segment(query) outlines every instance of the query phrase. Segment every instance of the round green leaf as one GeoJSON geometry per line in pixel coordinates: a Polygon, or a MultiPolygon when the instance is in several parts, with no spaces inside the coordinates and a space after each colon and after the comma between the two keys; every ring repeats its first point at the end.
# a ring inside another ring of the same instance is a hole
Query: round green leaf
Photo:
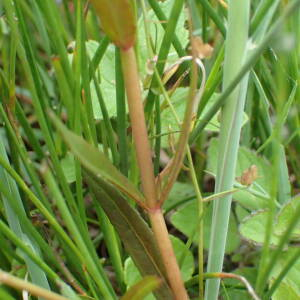
{"type": "MultiPolygon", "coordinates": [[[[181,207],[171,217],[171,221],[174,226],[188,237],[191,237],[194,233],[193,241],[194,243],[198,243],[198,232],[194,234],[199,218],[198,213],[197,204],[195,200],[181,207]]],[[[229,224],[228,238],[225,250],[227,254],[232,252],[239,246],[240,242],[237,225],[235,219],[231,214],[229,224]]],[[[204,225],[204,248],[208,250],[211,229],[212,209],[212,205],[209,203],[207,208],[204,212],[204,219],[203,217],[204,225]]]]}

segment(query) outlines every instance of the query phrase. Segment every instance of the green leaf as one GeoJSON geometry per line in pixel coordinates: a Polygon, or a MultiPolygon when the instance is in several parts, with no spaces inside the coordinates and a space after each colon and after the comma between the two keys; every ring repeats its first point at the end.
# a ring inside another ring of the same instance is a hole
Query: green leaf
{"type": "MultiPolygon", "coordinates": [[[[136,266],[134,262],[131,258],[127,258],[125,262],[125,269],[124,267],[125,275],[125,281],[128,287],[132,286],[141,280],[142,277],[136,266]]],[[[184,282],[188,281],[191,278],[194,271],[194,259],[192,253],[189,251],[187,251],[187,254],[181,266],[180,267],[182,277],[184,282]]],[[[174,250],[177,260],[178,262],[181,257],[183,253],[185,250],[185,245],[181,240],[174,236],[170,235],[170,237],[174,250]]],[[[151,295],[146,298],[146,300],[150,300],[155,299],[151,295]]]]}
{"type": "MultiPolygon", "coordinates": [[[[253,267],[240,267],[242,268],[235,269],[232,273],[245,277],[250,284],[251,286],[255,286],[255,284],[257,276],[257,269],[253,267]]],[[[232,278],[227,278],[223,280],[225,284],[242,287],[245,287],[244,283],[236,279],[232,278]]]]}
{"type": "Polygon", "coordinates": [[[61,165],[66,178],[68,183],[70,183],[75,182],[76,178],[75,169],[75,164],[74,157],[69,151],[63,159],[61,159],[61,165]]]}
{"type": "MultiPolygon", "coordinates": [[[[134,208],[128,203],[124,197],[110,185],[104,182],[102,179],[87,171],[84,173],[84,177],[114,227],[122,240],[127,251],[130,255],[143,276],[150,275],[156,275],[161,278],[165,278],[163,267],[154,239],[152,231],[134,208]]],[[[171,293],[167,285],[165,284],[155,292],[159,299],[169,299],[171,293]]]]}
{"type": "Polygon", "coordinates": [[[222,289],[221,288],[221,292],[223,296],[222,299],[239,300],[243,299],[244,300],[251,300],[253,299],[249,294],[247,291],[243,290],[236,289],[232,288],[226,288],[222,289]]]}
{"type": "MultiPolygon", "coordinates": [[[[262,245],[264,241],[265,235],[265,230],[267,225],[268,213],[267,211],[260,211],[252,214],[244,219],[242,223],[240,225],[239,230],[241,234],[246,240],[255,244],[257,244],[262,245]]],[[[277,245],[279,241],[279,238],[273,235],[272,236],[270,242],[271,245],[277,245]]]]}
{"type": "Polygon", "coordinates": [[[124,279],[127,286],[129,288],[131,287],[142,279],[142,277],[139,271],[135,265],[131,257],[129,257],[125,260],[124,267],[124,279]]]}
{"type": "MultiPolygon", "coordinates": [[[[109,45],[96,69],[96,76],[99,81],[99,85],[101,90],[102,95],[109,117],[116,117],[117,113],[116,104],[116,100],[115,67],[115,50],[113,45],[109,45]]],[[[94,81],[92,80],[90,84],[91,97],[92,101],[93,111],[94,118],[102,120],[103,118],[102,112],[100,106],[97,95],[94,81]]],[[[97,41],[90,40],[86,42],[86,48],[88,57],[91,59],[93,58],[98,48],[99,44],[97,41]]],[[[75,42],[72,42],[69,46],[69,48],[75,50],[75,42]]],[[[68,55],[71,62],[72,62],[74,54],[72,53],[68,55]]]]}
{"type": "MultiPolygon", "coordinates": [[[[272,297],[273,300],[283,300],[281,299],[290,300],[296,300],[300,299],[300,260],[298,259],[285,276],[283,280],[278,287],[272,297]]],[[[279,274],[286,265],[287,261],[299,250],[296,248],[291,248],[286,252],[282,253],[279,259],[276,263],[271,275],[270,284],[274,281],[279,274]]]]}
{"type": "MultiPolygon", "coordinates": [[[[154,46],[154,53],[157,54],[161,46],[165,33],[165,28],[164,30],[161,22],[157,17],[155,13],[152,9],[149,9],[146,16],[148,23],[149,34],[153,42],[154,46]]],[[[138,55],[139,53],[141,71],[143,75],[146,75],[146,62],[154,58],[149,56],[147,45],[147,38],[145,32],[144,21],[141,17],[138,22],[138,55]]],[[[188,43],[188,39],[189,35],[188,31],[185,25],[186,21],[186,15],[183,9],[179,17],[175,31],[178,38],[184,49],[188,43]]],[[[162,10],[168,18],[171,12],[174,2],[173,0],[168,0],[163,2],[158,2],[162,10]]],[[[167,64],[171,64],[178,60],[178,56],[177,52],[172,44],[167,59],[167,64]]]]}
{"type": "Polygon", "coordinates": [[[11,300],[15,300],[15,297],[14,297],[8,293],[8,292],[5,287],[0,287],[0,299],[11,300]]]}
{"type": "MultiPolygon", "coordinates": [[[[26,215],[22,200],[16,183],[8,174],[4,168],[0,165],[0,179],[1,183],[5,185],[8,189],[11,195],[14,200],[14,204],[10,201],[3,195],[1,197],[2,202],[1,205],[1,209],[5,215],[10,228],[18,237],[21,240],[27,244],[36,255],[41,256],[39,245],[36,242],[22,226],[22,222],[20,216],[26,217],[26,215]],[[18,213],[13,209],[17,208],[18,213]]],[[[49,289],[49,285],[47,277],[44,271],[25,254],[22,253],[21,255],[24,259],[30,276],[31,276],[32,282],[46,289],[49,289]]],[[[8,157],[2,140],[0,140],[0,155],[4,161],[9,162],[8,157]]],[[[0,190],[1,194],[4,192],[0,190]]]]}
{"type": "MultiPolygon", "coordinates": [[[[221,291],[224,296],[223,299],[238,300],[242,299],[243,300],[253,300],[253,299],[245,288],[245,286],[242,282],[232,278],[226,278],[228,279],[223,279],[224,286],[221,291]],[[228,296],[228,298],[225,297],[225,292],[228,296]]],[[[240,275],[244,277],[245,277],[252,287],[255,286],[255,282],[257,277],[257,268],[243,267],[235,270],[232,273],[240,275]]]]}
{"type": "Polygon", "coordinates": [[[283,300],[281,299],[290,300],[299,300],[300,296],[300,294],[295,291],[295,288],[291,287],[289,284],[285,283],[281,283],[277,290],[275,291],[273,297],[272,295],[272,300],[283,300]]]}
{"type": "MultiPolygon", "coordinates": [[[[245,239],[251,242],[256,243],[260,245],[264,242],[265,231],[268,217],[268,211],[258,211],[245,218],[242,222],[239,228],[240,232],[245,239]]],[[[274,230],[271,239],[271,244],[274,246],[278,245],[280,237],[284,234],[294,215],[297,207],[300,203],[300,197],[295,197],[290,201],[283,206],[275,218],[273,226],[274,230]]],[[[300,237],[300,222],[294,228],[290,237],[290,241],[299,241],[300,237]]]]}
{"type": "Polygon", "coordinates": [[[68,299],[73,300],[80,300],[82,299],[78,296],[76,294],[69,285],[68,285],[62,281],[60,283],[59,281],[60,290],[62,295],[68,297],[68,299]]]}
{"type": "Polygon", "coordinates": [[[125,50],[133,46],[135,41],[136,29],[135,17],[132,5],[129,0],[93,0],[91,1],[94,6],[97,13],[100,18],[101,24],[104,31],[111,40],[119,47],[125,50]]]}
{"type": "MultiPolygon", "coordinates": [[[[109,45],[99,65],[96,70],[97,77],[99,78],[99,82],[102,95],[109,117],[117,117],[116,98],[116,94],[115,71],[115,50],[113,45],[109,45]]],[[[95,119],[103,119],[102,113],[98,99],[94,82],[92,81],[90,85],[93,107],[94,115],[95,119]]],[[[91,59],[93,58],[100,43],[91,40],[86,42],[86,47],[88,54],[91,59]]]]}
{"type": "Polygon", "coordinates": [[[289,172],[287,164],[287,157],[285,153],[284,145],[280,145],[279,148],[280,148],[279,159],[279,170],[280,168],[279,174],[278,195],[278,202],[283,204],[287,202],[291,197],[291,185],[289,177],[289,172]]]}
{"type": "MultiPolygon", "coordinates": [[[[115,91],[116,87],[115,80],[115,57],[114,48],[111,44],[107,49],[97,69],[97,74],[100,78],[100,85],[102,94],[109,116],[114,118],[116,115],[116,100],[115,91]]],[[[138,48],[140,72],[140,76],[143,80],[147,75],[147,62],[153,57],[148,57],[147,40],[143,24],[144,20],[141,16],[138,23],[138,48]]],[[[148,14],[148,19],[154,21],[149,23],[149,31],[150,35],[155,42],[156,49],[159,49],[165,33],[165,31],[159,23],[160,23],[152,9],[149,9],[148,14]]],[[[177,28],[176,33],[182,44],[188,44],[188,32],[184,25],[186,18],[183,10],[177,24],[177,28]]],[[[102,114],[97,97],[93,81],[90,86],[93,106],[93,110],[95,119],[102,119],[102,114]]],[[[92,59],[100,43],[92,40],[86,41],[86,47],[89,58],[92,59]]],[[[173,1],[169,1],[161,2],[160,5],[167,16],[170,13],[173,5],[173,1]]],[[[172,45],[168,58],[168,63],[170,64],[178,60],[178,56],[172,45]]],[[[71,46],[75,46],[75,43],[71,43],[71,46]]],[[[70,54],[71,60],[74,54],[70,54]]],[[[185,107],[184,103],[183,110],[185,107]]]]}
{"type": "MultiPolygon", "coordinates": [[[[101,91],[108,113],[110,117],[116,117],[116,100],[115,67],[115,53],[113,45],[109,45],[99,65],[96,70],[97,77],[99,77],[101,91]]],[[[144,21],[142,17],[140,17],[138,25],[138,48],[140,72],[140,77],[144,79],[147,74],[147,63],[151,58],[148,57],[147,42],[143,23],[144,21]]],[[[159,21],[152,9],[149,9],[148,14],[148,19],[154,21],[149,23],[149,31],[152,38],[155,42],[156,47],[158,50],[164,37],[165,31],[159,23],[159,21]]],[[[183,10],[179,19],[176,32],[177,36],[183,44],[188,44],[188,32],[184,25],[186,18],[183,10]]],[[[91,82],[90,86],[93,109],[94,117],[96,119],[101,119],[103,118],[99,103],[95,89],[94,82],[91,82]]],[[[90,59],[93,58],[99,45],[97,41],[90,40],[86,42],[86,47],[87,53],[90,59]]],[[[174,2],[169,0],[159,4],[167,16],[170,12],[174,2]]],[[[178,56],[172,45],[168,58],[168,63],[173,63],[178,60],[178,56]]],[[[69,47],[71,49],[75,47],[75,42],[72,42],[69,47]]],[[[69,55],[71,62],[72,60],[73,54],[69,55]]]]}
{"type": "MultiPolygon", "coordinates": [[[[180,264],[181,275],[184,282],[188,281],[191,278],[194,271],[194,259],[192,253],[188,250],[187,253],[181,265],[180,264]]],[[[186,248],[185,244],[178,238],[174,236],[170,235],[170,237],[173,247],[177,261],[179,261],[184,253],[186,248]]]]}
{"type": "Polygon", "coordinates": [[[184,201],[186,201],[192,197],[196,198],[195,197],[195,191],[193,185],[190,183],[180,182],[176,181],[171,190],[167,200],[164,202],[163,207],[165,211],[168,211],[175,207],[184,201]]]}
{"type": "MultiPolygon", "coordinates": [[[[70,148],[75,157],[81,162],[84,172],[83,171],[84,178],[91,189],[122,240],[126,249],[134,261],[139,270],[143,276],[150,275],[155,275],[161,278],[165,278],[163,266],[158,250],[154,241],[153,234],[149,227],[139,214],[128,202],[121,193],[121,192],[134,199],[142,200],[143,197],[133,184],[115,168],[107,158],[97,149],[70,131],[52,114],[53,121],[66,143],[70,148]]],[[[161,287],[155,293],[159,299],[172,299],[170,290],[166,284],[161,287]]]]}
{"type": "MultiPolygon", "coordinates": [[[[176,142],[179,137],[179,132],[180,128],[173,113],[173,110],[168,106],[163,110],[161,115],[162,125],[162,133],[166,134],[171,132],[176,142]],[[172,133],[172,132],[177,131],[176,133],[172,133]]],[[[186,100],[188,96],[189,88],[181,88],[176,89],[174,93],[171,97],[171,101],[176,112],[178,116],[181,125],[183,121],[186,105],[186,100]]],[[[219,114],[216,114],[212,119],[205,127],[205,131],[219,132],[220,126],[219,118],[219,114]]],[[[214,93],[205,107],[203,111],[203,116],[207,112],[214,103],[220,94],[214,93]]],[[[164,135],[162,138],[162,147],[169,147],[168,135],[164,135]]],[[[248,116],[244,113],[243,126],[248,120],[248,116]]]]}
{"type": "MultiPolygon", "coordinates": [[[[180,125],[178,125],[177,121],[173,113],[173,110],[168,106],[162,110],[161,115],[161,131],[163,135],[161,140],[163,149],[169,147],[169,139],[170,139],[169,135],[171,135],[175,144],[178,139],[180,132],[180,125]]],[[[188,91],[188,88],[177,88],[173,95],[172,95],[170,100],[179,119],[182,123],[184,116],[188,91]]]]}
{"type": "Polygon", "coordinates": [[[160,279],[154,276],[147,276],[131,287],[121,299],[122,300],[144,300],[146,296],[154,290],[160,285],[161,281],[160,279]]]}
{"type": "Polygon", "coordinates": [[[51,112],[51,117],[56,127],[63,138],[65,142],[69,147],[72,152],[80,161],[84,168],[93,174],[97,178],[101,178],[107,183],[112,185],[135,201],[143,202],[144,198],[137,188],[120,172],[116,169],[103,153],[72,132],[66,128],[58,118],[51,112]]]}
{"type": "MultiPolygon", "coordinates": [[[[221,119],[220,113],[218,113],[214,115],[214,116],[210,121],[205,127],[204,129],[207,131],[218,132],[220,131],[220,117],[221,119]]],[[[206,106],[205,106],[199,120],[203,119],[202,118],[201,116],[204,116],[215,103],[216,101],[220,95],[220,93],[214,93],[210,98],[206,106]]],[[[248,117],[246,113],[243,113],[243,119],[242,126],[244,126],[248,121],[248,117]]]]}
{"type": "MultiPolygon", "coordinates": [[[[248,209],[253,210],[263,209],[268,207],[268,202],[267,198],[270,191],[272,179],[272,174],[270,174],[270,165],[268,161],[263,157],[256,155],[255,152],[248,149],[244,147],[240,147],[238,153],[238,157],[235,175],[237,177],[241,176],[244,171],[248,169],[252,165],[256,165],[258,169],[258,178],[250,188],[251,189],[243,190],[239,191],[233,194],[233,199],[239,203],[244,207],[248,209]],[[264,198],[259,196],[260,195],[264,196],[264,198]]],[[[216,174],[218,153],[218,140],[215,138],[211,140],[210,145],[208,151],[208,163],[207,168],[210,173],[216,174]]]]}
{"type": "MultiPolygon", "coordinates": [[[[290,223],[292,218],[296,211],[297,206],[300,205],[300,197],[296,197],[283,206],[279,213],[277,217],[277,222],[275,230],[275,234],[279,236],[280,236],[285,233],[284,232],[290,223]]],[[[300,222],[298,222],[293,231],[290,239],[294,241],[299,241],[300,237],[300,222]]]]}
{"type": "MultiPolygon", "coordinates": [[[[176,212],[171,216],[171,221],[174,226],[188,237],[191,237],[195,230],[195,227],[198,223],[199,218],[198,215],[197,202],[193,201],[183,206],[176,212]]],[[[231,253],[239,246],[240,240],[238,235],[238,231],[236,222],[233,216],[231,214],[229,224],[228,241],[226,247],[226,253],[231,253]]],[[[205,211],[203,221],[204,219],[204,248],[208,249],[211,227],[212,205],[208,203],[208,207],[205,211]]],[[[196,245],[198,242],[198,232],[194,236],[193,241],[196,245]]]]}

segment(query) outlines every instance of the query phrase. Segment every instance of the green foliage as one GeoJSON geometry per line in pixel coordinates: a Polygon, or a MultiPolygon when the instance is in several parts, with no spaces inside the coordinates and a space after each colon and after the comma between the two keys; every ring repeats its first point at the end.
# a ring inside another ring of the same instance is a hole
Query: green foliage
{"type": "Polygon", "coordinates": [[[147,295],[155,289],[160,285],[160,281],[159,278],[152,276],[147,276],[149,277],[145,277],[129,289],[127,293],[121,298],[124,300],[129,300],[133,299],[134,300],[145,299],[147,295]]]}
{"type": "MultiPolygon", "coordinates": [[[[299,87],[300,51],[300,1],[259,0],[247,1],[144,0],[70,1],[1,0],[0,8],[0,269],[24,280],[19,289],[24,290],[29,282],[70,299],[176,299],[162,256],[166,245],[158,244],[151,217],[161,206],[178,265],[190,298],[208,299],[253,299],[244,284],[234,278],[222,279],[218,296],[218,276],[207,278],[206,297],[203,292],[204,272],[218,265],[219,270],[244,276],[262,300],[300,299],[300,249],[299,197],[300,167],[300,91],[299,87]],[[148,158],[154,162],[156,205],[152,211],[147,208],[147,199],[141,176],[145,168],[136,159],[138,139],[134,133],[125,86],[128,76],[122,53],[133,46],[139,72],[137,80],[143,103],[151,151],[148,158]],[[207,77],[196,115],[187,123],[192,95],[198,91],[203,75],[191,61],[185,61],[172,70],[167,69],[195,51],[200,55],[207,77]],[[158,201],[176,170],[180,171],[164,204],[158,201]],[[247,185],[241,179],[254,165],[257,172],[247,185]],[[187,152],[186,156],[174,166],[174,156],[187,152]],[[205,54],[207,46],[213,50],[211,57],[205,54]],[[178,144],[181,132],[184,143],[178,144]]],[[[9,288],[0,283],[0,299],[19,299],[22,293],[14,290],[16,280],[9,288]]]]}
{"type": "Polygon", "coordinates": [[[195,194],[194,189],[192,184],[188,182],[181,182],[177,181],[173,186],[168,198],[164,203],[164,209],[167,211],[174,209],[174,208],[183,203],[189,201],[195,197],[195,194]]]}
{"type": "MultiPolygon", "coordinates": [[[[196,229],[198,223],[199,218],[197,212],[197,203],[198,202],[194,201],[179,208],[171,217],[171,221],[174,226],[188,237],[193,239],[193,243],[197,243],[199,239],[199,234],[196,229]]],[[[231,253],[236,250],[239,245],[240,241],[238,233],[237,224],[232,214],[229,223],[229,230],[226,247],[226,253],[231,253]]],[[[209,240],[211,229],[212,205],[208,205],[205,209],[203,218],[204,224],[204,245],[205,249],[209,249],[209,240]]]]}
{"type": "MultiPolygon", "coordinates": [[[[299,282],[300,264],[298,260],[285,276],[285,277],[272,297],[273,300],[277,300],[283,297],[290,300],[294,300],[298,299],[300,295],[299,282]]],[[[283,254],[277,262],[271,276],[270,280],[270,284],[274,283],[273,282],[274,278],[276,278],[281,271],[286,265],[287,260],[297,251],[295,248],[290,248],[287,252],[283,253],[283,254]]]]}
{"type": "MultiPolygon", "coordinates": [[[[249,188],[241,190],[235,193],[232,198],[245,208],[254,211],[254,210],[263,209],[268,207],[268,202],[271,186],[272,179],[272,175],[270,172],[270,164],[265,158],[258,155],[253,151],[244,147],[240,147],[238,153],[236,170],[235,171],[235,176],[236,180],[235,184],[240,186],[237,178],[241,176],[247,169],[253,165],[257,166],[258,172],[258,177],[255,181],[249,188]]],[[[216,174],[217,165],[218,147],[218,139],[212,139],[209,146],[208,151],[207,170],[212,173],[216,174]]]]}
{"type": "MultiPolygon", "coordinates": [[[[174,249],[176,257],[179,262],[183,254],[185,254],[184,259],[180,266],[182,277],[184,281],[188,281],[191,278],[194,271],[194,261],[192,253],[189,250],[186,255],[185,253],[186,247],[184,243],[179,239],[173,236],[170,236],[174,249]]],[[[138,270],[133,261],[131,258],[127,258],[125,262],[125,280],[129,288],[135,284],[142,278],[139,271],[138,270]]],[[[153,296],[148,296],[146,299],[148,300],[153,299],[153,296]]]]}
{"type": "MultiPolygon", "coordinates": [[[[263,244],[265,234],[268,212],[266,211],[258,211],[247,217],[243,220],[241,224],[239,229],[243,237],[248,240],[259,244],[263,244]]],[[[284,234],[288,226],[291,222],[291,219],[294,215],[299,204],[299,197],[296,197],[283,206],[275,217],[273,232],[271,239],[271,243],[273,247],[278,245],[280,237],[284,234]]],[[[300,222],[294,228],[290,236],[290,241],[299,241],[300,235],[300,222]]]]}
{"type": "MultiPolygon", "coordinates": [[[[156,274],[163,278],[164,274],[154,241],[152,233],[147,225],[139,215],[128,203],[125,197],[120,194],[120,192],[139,202],[143,202],[143,197],[139,192],[110,162],[100,151],[69,131],[56,119],[54,119],[57,127],[74,154],[80,161],[84,168],[84,177],[99,202],[122,239],[126,249],[132,257],[142,274],[147,275],[156,274]],[[85,155],[88,151],[88,156],[85,155]]],[[[166,297],[169,291],[166,286],[161,289],[161,297],[166,297]]]]}
{"type": "MultiPolygon", "coordinates": [[[[161,118],[162,120],[161,124],[162,138],[162,147],[165,148],[169,147],[172,142],[177,143],[179,136],[180,127],[174,115],[173,109],[169,106],[165,106],[167,105],[163,101],[162,106],[161,118]]],[[[174,109],[178,117],[180,123],[183,122],[186,104],[186,100],[188,93],[188,88],[177,88],[174,93],[171,97],[171,101],[174,109]]],[[[220,124],[219,120],[220,116],[218,112],[204,128],[206,131],[213,132],[219,132],[220,124]]],[[[214,103],[217,98],[217,94],[213,94],[208,103],[202,113],[205,114],[214,103]]],[[[248,116],[244,115],[244,125],[247,121],[247,117],[248,116]]]]}
{"type": "Polygon", "coordinates": [[[129,196],[132,199],[142,202],[143,200],[143,196],[129,180],[119,172],[107,158],[104,153],[100,151],[70,131],[53,115],[53,121],[58,129],[67,145],[70,147],[73,153],[81,162],[88,172],[93,174],[94,178],[99,178],[109,184],[113,186],[129,196]]]}

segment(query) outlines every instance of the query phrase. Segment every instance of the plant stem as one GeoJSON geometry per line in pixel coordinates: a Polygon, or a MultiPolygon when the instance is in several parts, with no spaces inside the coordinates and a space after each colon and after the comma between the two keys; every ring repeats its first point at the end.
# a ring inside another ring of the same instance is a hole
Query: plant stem
{"type": "Polygon", "coordinates": [[[173,291],[175,300],[176,299],[180,300],[189,299],[183,283],[180,272],[168,233],[164,218],[161,209],[158,205],[155,182],[154,171],[150,146],[148,138],[143,106],[139,79],[135,54],[133,47],[132,47],[127,50],[121,50],[121,54],[122,66],[128,102],[129,112],[131,121],[133,136],[135,143],[137,158],[140,169],[141,179],[143,191],[145,195],[150,221],[158,247],[160,251],[167,275],[169,283],[173,291]]]}
{"type": "Polygon", "coordinates": [[[132,47],[130,49],[121,51],[122,66],[128,101],[128,105],[130,116],[133,136],[135,143],[137,158],[140,169],[142,187],[146,198],[148,208],[153,208],[156,206],[157,198],[156,193],[154,173],[152,161],[152,155],[148,139],[143,104],[141,97],[141,92],[138,72],[137,71],[136,56],[132,47]]]}
{"type": "Polygon", "coordinates": [[[45,289],[21,279],[11,275],[8,273],[1,270],[0,271],[0,282],[10,286],[17,289],[30,292],[32,294],[39,297],[43,297],[44,299],[53,300],[67,300],[67,298],[55,293],[49,291],[45,289]]]}
{"type": "MultiPolygon", "coordinates": [[[[162,203],[166,200],[173,185],[176,180],[181,169],[182,162],[184,158],[186,152],[186,148],[188,141],[194,110],[195,99],[197,94],[197,89],[198,67],[196,61],[196,56],[193,52],[193,57],[191,75],[191,80],[187,103],[187,108],[186,106],[184,118],[181,128],[181,132],[178,143],[175,155],[171,164],[167,181],[162,190],[160,198],[160,202],[162,203]]],[[[201,90],[202,92],[203,87],[202,85],[201,90]]]]}
{"type": "Polygon", "coordinates": [[[149,211],[149,215],[151,223],[152,229],[154,233],[157,244],[162,257],[163,262],[165,267],[168,279],[170,285],[174,294],[174,299],[179,300],[184,300],[189,299],[182,280],[179,267],[177,262],[171,242],[169,238],[168,231],[166,225],[161,208],[154,209],[156,210],[149,211]]]}
{"type": "MultiPolygon", "coordinates": [[[[217,273],[204,273],[204,279],[217,278],[223,279],[230,278],[238,280],[243,284],[244,284],[250,296],[255,300],[260,300],[250,283],[248,282],[246,278],[237,274],[231,273],[215,272],[217,273]]],[[[192,286],[198,282],[198,275],[195,276],[186,282],[186,286],[189,287],[191,287],[192,286]]]]}
{"type": "Polygon", "coordinates": [[[203,200],[198,181],[192,158],[191,152],[188,146],[187,147],[187,157],[188,157],[190,173],[196,194],[197,201],[198,205],[198,210],[199,224],[197,224],[197,225],[199,229],[198,248],[198,263],[199,285],[199,298],[200,300],[204,299],[204,273],[203,269],[204,265],[204,257],[203,253],[204,243],[204,235],[203,208],[203,200]]]}

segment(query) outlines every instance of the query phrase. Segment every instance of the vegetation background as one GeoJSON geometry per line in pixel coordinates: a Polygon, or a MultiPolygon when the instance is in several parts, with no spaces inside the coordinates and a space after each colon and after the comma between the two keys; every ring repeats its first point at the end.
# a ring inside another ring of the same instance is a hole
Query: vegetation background
{"type": "Polygon", "coordinates": [[[300,91],[299,87],[300,31],[300,0],[186,0],[102,0],[1,0],[0,5],[0,280],[0,299],[176,299],[256,299],[293,300],[300,299],[300,225],[298,221],[300,214],[300,91]]]}

